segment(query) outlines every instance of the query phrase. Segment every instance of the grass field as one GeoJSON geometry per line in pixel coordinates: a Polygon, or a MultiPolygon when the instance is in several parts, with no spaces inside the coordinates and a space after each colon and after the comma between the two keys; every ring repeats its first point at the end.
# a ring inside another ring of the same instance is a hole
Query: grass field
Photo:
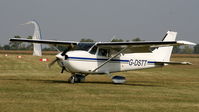
{"type": "MultiPolygon", "coordinates": [[[[7,57],[0,53],[0,112],[104,112],[102,111],[111,112],[131,112],[135,111],[144,112],[199,112],[199,56],[194,57],[189,55],[181,57],[180,55],[174,57],[172,60],[177,61],[189,61],[193,63],[193,65],[187,66],[168,66],[163,68],[159,68],[136,71],[118,73],[116,74],[121,74],[127,78],[126,84],[118,85],[112,84],[108,76],[88,76],[85,83],[75,84],[69,84],[65,82],[70,75],[67,73],[61,74],[60,69],[56,64],[50,71],[47,67],[48,62],[39,62],[40,57],[34,57],[30,55],[22,55],[22,59],[17,59],[15,54],[8,54],[7,57]]],[[[54,55],[47,55],[49,56],[44,56],[45,58],[54,59],[54,55]]]]}

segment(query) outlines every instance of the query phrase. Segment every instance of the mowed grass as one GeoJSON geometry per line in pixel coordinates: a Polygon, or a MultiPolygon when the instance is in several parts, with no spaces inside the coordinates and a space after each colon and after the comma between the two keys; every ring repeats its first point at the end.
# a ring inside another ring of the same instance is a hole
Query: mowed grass
{"type": "MultiPolygon", "coordinates": [[[[107,75],[102,76],[98,75],[94,76],[88,76],[85,83],[73,84],[68,84],[67,80],[70,75],[69,73],[61,74],[58,65],[54,65],[50,70],[46,67],[49,62],[41,62],[38,60],[42,57],[36,57],[29,55],[22,55],[22,59],[16,59],[17,55],[11,54],[6,57],[2,54],[0,54],[0,112],[104,112],[102,111],[111,112],[131,112],[135,111],[148,112],[199,112],[199,57],[193,58],[185,57],[181,58],[180,56],[171,59],[175,61],[189,61],[193,63],[193,65],[177,66],[167,66],[167,67],[125,72],[118,73],[112,75],[124,75],[127,79],[127,83],[120,85],[112,84],[111,80],[107,75]]],[[[51,61],[54,59],[54,56],[43,56],[51,61]]]]}

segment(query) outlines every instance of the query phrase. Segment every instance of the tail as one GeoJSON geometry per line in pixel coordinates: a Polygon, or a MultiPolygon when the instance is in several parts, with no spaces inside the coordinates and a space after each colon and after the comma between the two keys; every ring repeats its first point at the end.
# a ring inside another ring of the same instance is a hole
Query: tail
{"type": "MultiPolygon", "coordinates": [[[[168,46],[170,47],[159,47],[159,48],[154,50],[153,53],[156,58],[157,56],[157,61],[161,61],[168,62],[170,61],[171,54],[173,49],[173,46],[168,46]]],[[[165,36],[162,41],[175,41],[176,40],[177,32],[170,31],[169,30],[165,36]]]]}
{"type": "MultiPolygon", "coordinates": [[[[35,21],[30,21],[25,24],[34,24],[35,29],[34,30],[34,34],[32,38],[35,40],[40,40],[41,38],[40,28],[38,23],[35,21]]],[[[42,51],[41,50],[42,48],[41,44],[35,43],[33,43],[33,56],[42,56],[42,51]]]]}

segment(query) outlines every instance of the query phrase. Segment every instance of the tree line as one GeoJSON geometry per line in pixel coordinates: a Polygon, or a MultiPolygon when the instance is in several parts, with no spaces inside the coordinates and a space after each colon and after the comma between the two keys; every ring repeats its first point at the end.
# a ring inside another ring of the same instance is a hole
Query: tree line
{"type": "MultiPolygon", "coordinates": [[[[10,43],[2,46],[0,44],[0,50],[32,50],[33,48],[33,44],[31,43],[15,42],[8,42],[10,43]]],[[[192,47],[188,45],[182,46],[174,46],[173,53],[180,54],[190,54],[194,53],[195,54],[199,54],[199,44],[195,45],[197,46],[192,47]]],[[[138,36],[137,38],[135,38],[131,40],[124,40],[119,38],[115,38],[110,41],[112,42],[122,42],[139,41],[143,41],[145,40],[141,40],[138,36]]],[[[43,47],[42,50],[45,51],[54,51],[56,50],[55,47],[51,46],[49,47],[43,47]]],[[[79,41],[82,42],[95,42],[95,40],[88,38],[83,38],[79,41]]],[[[63,46],[57,46],[57,48],[61,51],[65,49],[65,47],[63,46]]],[[[14,38],[21,38],[21,36],[14,36],[14,38]]],[[[31,39],[32,39],[32,36],[29,36],[26,38],[31,39]]]]}

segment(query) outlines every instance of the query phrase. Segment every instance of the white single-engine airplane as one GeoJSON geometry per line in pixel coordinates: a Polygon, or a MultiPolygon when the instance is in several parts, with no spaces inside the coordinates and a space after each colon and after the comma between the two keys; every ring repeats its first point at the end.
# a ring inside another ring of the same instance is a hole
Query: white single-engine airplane
{"type": "Polygon", "coordinates": [[[170,59],[173,47],[177,45],[194,45],[196,44],[191,42],[185,41],[175,41],[178,32],[168,31],[162,41],[151,41],[129,42],[83,42],[67,41],[45,40],[40,40],[11,38],[10,41],[26,42],[35,43],[45,44],[58,45],[62,45],[66,46],[66,50],[56,55],[56,59],[49,64],[49,67],[53,65],[56,61],[61,68],[62,68],[61,73],[65,71],[70,72],[72,76],[68,79],[70,83],[83,82],[86,76],[90,74],[106,74],[112,77],[113,83],[123,83],[127,80],[122,76],[112,76],[109,74],[116,72],[127,71],[141,69],[149,68],[160,67],[170,64],[182,64],[186,65],[192,63],[186,62],[171,62],[170,59]]]}

